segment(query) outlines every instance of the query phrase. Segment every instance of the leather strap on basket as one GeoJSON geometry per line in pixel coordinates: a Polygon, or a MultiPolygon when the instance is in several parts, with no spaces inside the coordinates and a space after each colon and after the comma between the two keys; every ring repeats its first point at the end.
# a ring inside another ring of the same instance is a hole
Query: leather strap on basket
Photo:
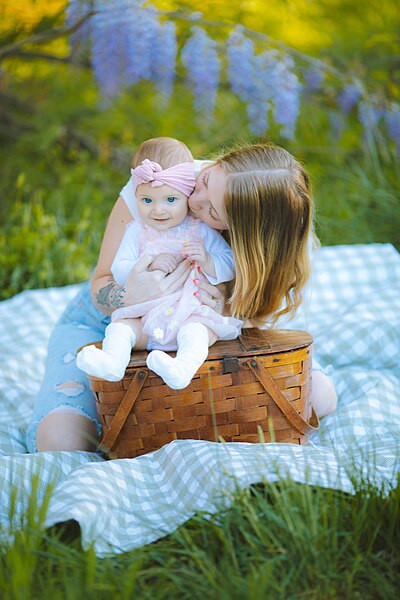
{"type": "Polygon", "coordinates": [[[145,370],[137,370],[134,375],[130,384],[117,410],[109,427],[100,442],[100,446],[110,451],[112,450],[123,426],[124,425],[131,410],[138,397],[141,390],[148,376],[148,372],[145,370]]]}
{"type": "Polygon", "coordinates": [[[313,408],[310,422],[306,421],[295,409],[283,394],[276,383],[267,370],[256,357],[253,357],[246,362],[266,391],[285,415],[291,424],[301,433],[305,435],[317,430],[319,426],[319,420],[313,408]],[[311,422],[315,423],[314,427],[311,422]]]}

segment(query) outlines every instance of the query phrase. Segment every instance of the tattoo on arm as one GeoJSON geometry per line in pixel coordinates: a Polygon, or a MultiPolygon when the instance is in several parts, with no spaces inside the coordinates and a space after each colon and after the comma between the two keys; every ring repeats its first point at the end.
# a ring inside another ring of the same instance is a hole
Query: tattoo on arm
{"type": "Polygon", "coordinates": [[[112,308],[112,307],[119,308],[124,305],[123,298],[126,292],[125,287],[119,287],[115,284],[114,280],[110,279],[111,283],[104,287],[99,289],[96,296],[96,300],[99,305],[101,305],[112,308]]]}

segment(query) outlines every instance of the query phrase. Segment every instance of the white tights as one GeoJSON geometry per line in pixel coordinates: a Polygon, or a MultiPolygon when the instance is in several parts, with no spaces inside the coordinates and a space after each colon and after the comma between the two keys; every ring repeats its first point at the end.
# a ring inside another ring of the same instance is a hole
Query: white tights
{"type": "Polygon", "coordinates": [[[92,376],[98,377],[110,381],[118,381],[122,379],[130,359],[132,349],[136,342],[136,335],[129,325],[122,323],[110,323],[105,330],[105,337],[102,344],[102,350],[93,345],[84,347],[77,355],[76,363],[79,369],[92,376]]]}
{"type": "MultiPolygon", "coordinates": [[[[207,358],[210,339],[208,328],[198,322],[184,324],[177,335],[177,353],[176,358],[172,358],[165,352],[158,350],[150,352],[147,359],[147,366],[161,377],[171,389],[181,389],[187,386],[198,369],[207,358]]],[[[118,322],[109,324],[106,329],[101,350],[93,345],[87,346],[80,351],[77,356],[77,366],[83,371],[90,375],[110,381],[118,381],[122,379],[131,356],[131,350],[136,344],[136,335],[128,324],[118,322]]]]}
{"type": "Polygon", "coordinates": [[[175,389],[181,389],[187,387],[198,369],[206,359],[208,354],[209,340],[209,333],[207,328],[203,325],[199,323],[187,323],[179,331],[177,337],[177,351],[176,358],[172,358],[166,353],[159,350],[155,350],[150,353],[147,358],[147,366],[161,377],[170,388],[175,389]]]}

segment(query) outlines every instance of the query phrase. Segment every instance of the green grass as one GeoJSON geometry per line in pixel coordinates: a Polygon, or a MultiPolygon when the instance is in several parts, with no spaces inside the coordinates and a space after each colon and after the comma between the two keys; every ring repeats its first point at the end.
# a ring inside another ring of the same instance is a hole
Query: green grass
{"type": "Polygon", "coordinates": [[[15,532],[14,543],[3,546],[0,553],[0,597],[8,600],[63,599],[107,600],[111,598],[170,599],[213,599],[217,600],[274,598],[289,599],[397,599],[400,582],[400,553],[398,543],[400,536],[400,487],[385,495],[364,481],[353,496],[341,491],[313,487],[283,480],[278,483],[262,483],[239,492],[230,510],[222,510],[212,519],[199,514],[172,534],[152,544],[124,554],[101,559],[96,556],[92,548],[85,552],[81,549],[78,525],[72,521],[44,531],[39,528],[46,508],[35,519],[34,496],[28,509],[30,515],[23,529],[15,532]]]}

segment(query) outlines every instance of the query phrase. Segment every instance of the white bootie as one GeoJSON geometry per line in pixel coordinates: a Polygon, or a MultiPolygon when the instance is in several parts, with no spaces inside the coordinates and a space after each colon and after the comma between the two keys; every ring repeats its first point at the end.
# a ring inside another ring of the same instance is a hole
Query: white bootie
{"type": "Polygon", "coordinates": [[[163,351],[155,350],[149,353],[147,360],[147,366],[161,377],[170,388],[175,389],[182,389],[188,386],[192,378],[208,356],[209,336],[207,328],[200,323],[188,323],[181,328],[177,336],[177,342],[178,348],[176,358],[171,357],[163,351]]]}
{"type": "Polygon", "coordinates": [[[118,381],[122,379],[131,356],[131,350],[134,346],[136,342],[136,336],[130,326],[122,323],[110,323],[105,330],[105,336],[101,350],[93,345],[87,346],[80,351],[77,356],[76,363],[79,369],[92,376],[98,377],[110,381],[118,381]]]}

